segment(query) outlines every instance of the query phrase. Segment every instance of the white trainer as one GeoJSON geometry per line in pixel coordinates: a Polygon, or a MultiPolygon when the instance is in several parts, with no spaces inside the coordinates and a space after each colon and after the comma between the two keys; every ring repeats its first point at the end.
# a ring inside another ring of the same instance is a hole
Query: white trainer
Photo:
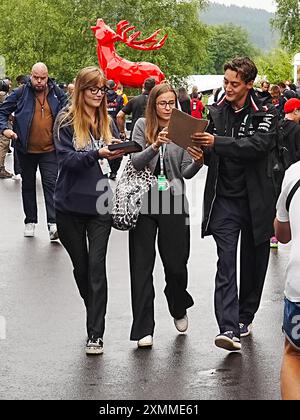
{"type": "Polygon", "coordinates": [[[187,331],[188,327],[188,318],[186,314],[184,317],[180,319],[175,319],[174,317],[174,323],[177,330],[182,333],[187,331]]]}
{"type": "Polygon", "coordinates": [[[24,233],[24,237],[34,237],[35,228],[35,224],[33,223],[26,223],[25,226],[24,233]]]}
{"type": "Polygon", "coordinates": [[[138,347],[152,347],[153,343],[153,337],[150,335],[148,335],[144,337],[139,340],[138,341],[137,343],[138,347]]]}
{"type": "Polygon", "coordinates": [[[48,223],[49,236],[51,241],[56,240],[59,238],[58,235],[57,227],[56,223],[48,223]]]}

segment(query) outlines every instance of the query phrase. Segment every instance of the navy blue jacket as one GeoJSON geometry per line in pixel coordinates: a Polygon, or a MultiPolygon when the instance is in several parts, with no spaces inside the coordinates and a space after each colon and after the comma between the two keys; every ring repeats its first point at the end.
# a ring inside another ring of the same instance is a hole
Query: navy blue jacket
{"type": "MultiPolygon", "coordinates": [[[[14,113],[14,121],[13,130],[17,133],[18,138],[15,142],[15,147],[24,154],[27,154],[28,138],[35,109],[36,97],[30,81],[27,84],[13,91],[0,106],[0,133],[9,128],[8,121],[10,114],[14,113]]],[[[57,87],[51,79],[48,80],[48,91],[47,100],[54,120],[58,113],[67,103],[67,98],[65,94],[61,89],[57,87]]]]}
{"type": "Polygon", "coordinates": [[[116,121],[116,117],[118,113],[123,107],[124,103],[123,98],[122,96],[117,94],[114,90],[110,89],[107,93],[107,109],[110,116],[116,121]]]}
{"type": "MultiPolygon", "coordinates": [[[[58,162],[58,177],[55,190],[54,199],[56,209],[64,213],[80,214],[85,215],[96,215],[102,212],[96,207],[100,202],[102,194],[103,203],[108,212],[108,205],[112,196],[112,192],[109,186],[107,175],[103,175],[99,163],[99,157],[98,150],[79,151],[74,148],[73,142],[74,130],[72,125],[62,125],[58,131],[60,116],[57,117],[54,127],[54,140],[58,162]]],[[[118,133],[113,121],[111,126],[113,137],[117,138],[118,133]]],[[[117,163],[118,159],[109,162],[113,172],[117,163]]]]}

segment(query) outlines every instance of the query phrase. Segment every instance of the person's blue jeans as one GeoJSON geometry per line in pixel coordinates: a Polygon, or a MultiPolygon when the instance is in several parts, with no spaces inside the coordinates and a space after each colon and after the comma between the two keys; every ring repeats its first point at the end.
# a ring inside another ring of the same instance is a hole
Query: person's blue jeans
{"type": "Polygon", "coordinates": [[[38,221],[37,201],[36,194],[36,174],[38,167],[40,171],[45,203],[47,220],[48,223],[55,223],[56,219],[54,205],[54,192],[58,169],[57,160],[55,151],[47,153],[28,154],[24,154],[18,151],[17,154],[19,160],[22,176],[22,193],[23,207],[25,215],[25,223],[37,223],[38,221]]]}

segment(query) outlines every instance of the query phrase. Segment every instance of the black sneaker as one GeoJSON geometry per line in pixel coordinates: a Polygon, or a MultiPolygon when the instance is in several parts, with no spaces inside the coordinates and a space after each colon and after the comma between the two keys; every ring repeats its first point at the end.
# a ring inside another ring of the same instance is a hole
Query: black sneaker
{"type": "Polygon", "coordinates": [[[250,324],[243,323],[239,323],[240,333],[240,337],[245,337],[251,334],[252,330],[252,326],[251,322],[250,324]]]}
{"type": "Polygon", "coordinates": [[[234,351],[241,350],[241,346],[240,339],[236,337],[233,331],[224,331],[226,332],[220,334],[216,336],[215,340],[215,344],[217,347],[225,349],[229,351],[234,351]]]}
{"type": "Polygon", "coordinates": [[[87,343],[85,348],[86,352],[86,354],[92,355],[96,355],[104,353],[103,352],[103,340],[100,338],[96,338],[92,337],[87,340],[87,343]]]}

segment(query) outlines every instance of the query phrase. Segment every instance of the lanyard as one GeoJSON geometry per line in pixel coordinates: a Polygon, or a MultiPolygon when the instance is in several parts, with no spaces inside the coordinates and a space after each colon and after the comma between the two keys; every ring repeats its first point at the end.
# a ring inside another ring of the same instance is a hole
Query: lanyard
{"type": "Polygon", "coordinates": [[[164,176],[164,166],[163,162],[166,149],[166,144],[163,145],[163,146],[159,148],[160,158],[160,175],[164,176]],[[162,149],[163,147],[163,151],[162,149]]]}
{"type": "Polygon", "coordinates": [[[92,141],[92,148],[98,150],[103,147],[104,147],[104,142],[102,138],[98,140],[95,139],[92,134],[90,130],[89,129],[89,134],[92,141]]]}

